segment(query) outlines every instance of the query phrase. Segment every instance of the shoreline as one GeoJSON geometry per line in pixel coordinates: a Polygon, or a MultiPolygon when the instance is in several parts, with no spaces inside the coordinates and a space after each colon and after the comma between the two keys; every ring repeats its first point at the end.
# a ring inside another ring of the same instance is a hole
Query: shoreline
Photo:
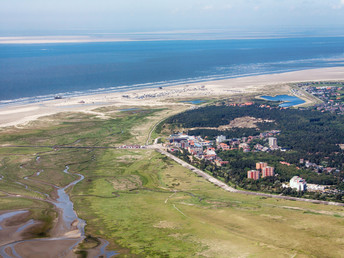
{"type": "MultiPolygon", "coordinates": [[[[0,45],[13,44],[13,45],[28,44],[57,44],[80,43],[97,43],[116,42],[159,41],[186,41],[213,40],[229,40],[260,39],[272,39],[293,38],[297,37],[308,38],[312,36],[304,35],[300,36],[290,35],[280,35],[278,36],[274,35],[260,36],[262,35],[250,36],[223,36],[215,35],[215,38],[210,36],[195,35],[187,37],[183,33],[181,37],[175,34],[161,34],[157,36],[156,34],[141,34],[119,33],[117,37],[106,37],[107,34],[103,34],[106,36],[100,37],[94,37],[85,35],[75,36],[4,36],[0,37],[0,45]]],[[[335,37],[333,36],[328,36],[324,35],[323,37],[335,37]]],[[[343,37],[342,35],[337,37],[343,37]]]]}
{"type": "Polygon", "coordinates": [[[123,108],[137,106],[150,107],[176,104],[170,100],[183,99],[208,98],[217,98],[234,96],[239,94],[244,95],[256,95],[268,93],[272,91],[280,93],[287,93],[291,94],[290,87],[286,84],[301,82],[344,80],[344,67],[334,67],[332,68],[324,68],[296,71],[292,72],[268,74],[253,76],[240,77],[228,79],[182,84],[175,86],[166,86],[161,89],[157,88],[144,88],[133,90],[109,93],[102,93],[86,95],[61,99],[42,101],[29,104],[11,104],[0,107],[0,127],[15,126],[27,123],[41,117],[56,114],[62,112],[84,112],[97,114],[93,109],[106,106],[114,106],[119,108],[123,108]],[[271,88],[275,85],[277,87],[271,88]]]}
{"type": "Polygon", "coordinates": [[[48,44],[81,43],[121,42],[152,41],[178,41],[221,40],[247,40],[272,39],[295,38],[312,38],[316,37],[333,38],[342,38],[344,35],[337,35],[326,34],[312,35],[288,33],[283,33],[279,34],[273,33],[268,33],[264,35],[260,34],[243,33],[239,35],[231,33],[227,34],[220,31],[215,30],[206,31],[193,30],[189,31],[176,31],[144,32],[120,33],[90,33],[75,35],[35,35],[25,36],[21,35],[11,36],[0,36],[0,45],[11,44],[15,45],[22,44],[48,44]]]}
{"type": "Polygon", "coordinates": [[[211,82],[222,81],[239,78],[248,77],[255,77],[265,75],[282,74],[286,73],[300,71],[304,71],[302,70],[289,70],[269,72],[243,74],[226,76],[227,75],[217,75],[209,78],[205,77],[201,77],[181,79],[166,81],[147,82],[143,83],[128,85],[121,85],[104,88],[90,89],[83,91],[78,90],[66,92],[51,93],[43,95],[23,97],[16,98],[12,99],[8,99],[0,100],[0,108],[3,107],[13,105],[13,106],[31,104],[53,100],[54,100],[56,96],[62,96],[66,99],[79,97],[91,95],[108,94],[117,93],[122,93],[134,91],[147,89],[164,88],[186,85],[193,85],[211,82]]]}

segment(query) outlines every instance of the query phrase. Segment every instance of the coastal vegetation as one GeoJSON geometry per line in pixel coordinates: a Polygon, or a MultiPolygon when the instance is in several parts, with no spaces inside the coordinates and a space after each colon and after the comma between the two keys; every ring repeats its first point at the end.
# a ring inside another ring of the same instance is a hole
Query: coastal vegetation
{"type": "MultiPolygon", "coordinates": [[[[87,179],[73,189],[72,197],[80,214],[88,223],[86,231],[92,235],[114,240],[115,243],[130,249],[130,253],[122,252],[122,256],[132,256],[136,255],[149,256],[188,257],[194,256],[209,257],[239,256],[243,253],[261,256],[273,256],[276,248],[281,252],[277,257],[289,254],[308,254],[315,253],[322,256],[321,247],[309,243],[315,241],[325,247],[327,241],[334,241],[341,233],[341,229],[334,225],[342,222],[342,208],[298,203],[282,200],[277,200],[227,193],[198,177],[193,173],[151,150],[109,150],[86,175],[87,179]],[[321,217],[330,225],[326,234],[321,231],[320,223],[321,217]],[[315,235],[309,235],[308,230],[312,231],[315,235]],[[283,229],[284,234],[276,234],[283,229]],[[302,226],[306,231],[298,230],[302,226]],[[315,240],[319,237],[325,241],[315,240]]],[[[340,246],[335,243],[331,254],[337,255],[335,249],[340,246]]]]}
{"type": "MultiPolygon", "coordinates": [[[[335,201],[342,201],[342,194],[336,193],[325,195],[298,192],[282,187],[282,182],[287,182],[295,175],[301,176],[309,183],[328,185],[339,190],[344,190],[343,176],[344,153],[340,146],[344,138],[344,116],[333,113],[316,111],[312,108],[308,109],[289,109],[281,108],[276,104],[258,101],[254,104],[235,105],[224,102],[219,104],[207,106],[181,113],[169,118],[157,128],[162,132],[169,133],[180,131],[186,132],[190,135],[200,136],[208,140],[215,140],[215,136],[224,135],[228,139],[257,136],[271,130],[280,131],[277,137],[279,146],[285,151],[277,150],[270,152],[253,152],[245,153],[241,150],[218,151],[218,156],[229,164],[218,166],[210,161],[194,159],[190,159],[189,155],[185,152],[177,153],[180,157],[206,171],[218,178],[242,188],[267,192],[282,193],[310,198],[335,201]],[[254,181],[247,179],[247,171],[255,168],[255,164],[262,161],[267,162],[275,168],[276,176],[254,181]],[[331,171],[314,170],[309,167],[298,168],[306,161],[329,168],[331,171]]],[[[267,139],[256,139],[248,143],[252,150],[256,144],[267,145],[267,139]]]]}
{"type": "Polygon", "coordinates": [[[47,193],[52,199],[55,194],[55,186],[65,186],[77,178],[77,174],[81,174],[86,178],[68,190],[78,216],[86,221],[85,233],[87,237],[83,243],[77,247],[78,253],[85,255],[100,244],[100,239],[106,239],[111,243],[107,248],[118,252],[120,257],[137,257],[141,256],[160,257],[222,257],[246,255],[282,257],[290,255],[339,257],[343,251],[342,239],[344,211],[342,207],[327,206],[225,192],[173,161],[151,149],[115,149],[110,147],[150,142],[158,135],[158,131],[167,130],[159,122],[168,121],[168,117],[184,110],[188,107],[178,105],[169,108],[141,109],[122,111],[111,107],[94,110],[94,114],[76,113],[61,113],[56,115],[45,117],[22,128],[11,127],[2,129],[0,133],[0,174],[2,178],[0,182],[0,210],[24,209],[30,211],[29,217],[22,218],[26,221],[31,218],[41,223],[26,231],[37,236],[50,236],[54,227],[54,221],[58,215],[53,206],[47,201],[47,193]],[[63,173],[67,165],[71,174],[63,173]],[[93,148],[98,146],[108,147],[107,149],[93,148]],[[19,145],[28,147],[13,147],[19,145]]]}

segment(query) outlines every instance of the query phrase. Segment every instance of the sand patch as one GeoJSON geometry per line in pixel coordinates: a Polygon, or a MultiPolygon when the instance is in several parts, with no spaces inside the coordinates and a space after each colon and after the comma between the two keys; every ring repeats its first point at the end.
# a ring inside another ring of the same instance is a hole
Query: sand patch
{"type": "Polygon", "coordinates": [[[31,107],[21,108],[17,108],[10,110],[12,109],[8,110],[4,110],[0,111],[0,115],[4,115],[15,114],[24,112],[28,112],[36,110],[40,109],[39,108],[38,106],[33,106],[31,107]]]}
{"type": "Polygon", "coordinates": [[[271,120],[258,118],[247,116],[244,117],[236,118],[229,123],[229,125],[220,126],[219,129],[220,130],[225,130],[233,128],[257,128],[257,123],[262,123],[266,122],[267,123],[271,123],[275,121],[273,120],[271,120]]]}
{"type": "Polygon", "coordinates": [[[200,129],[215,130],[224,131],[229,130],[233,128],[258,128],[257,123],[273,123],[274,121],[275,120],[271,120],[258,118],[247,116],[243,117],[236,118],[229,123],[228,125],[224,125],[217,127],[202,127],[188,128],[184,130],[195,130],[200,129]]]}

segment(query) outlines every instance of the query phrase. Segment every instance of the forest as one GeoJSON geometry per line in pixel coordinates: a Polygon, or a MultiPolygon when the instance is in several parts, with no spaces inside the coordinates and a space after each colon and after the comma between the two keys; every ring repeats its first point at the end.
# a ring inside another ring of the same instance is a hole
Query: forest
{"type": "Polygon", "coordinates": [[[300,159],[306,156],[315,161],[335,153],[336,157],[332,156],[337,166],[341,166],[344,161],[343,156],[343,152],[337,144],[344,144],[344,117],[338,115],[310,110],[306,110],[275,108],[262,108],[256,105],[240,107],[222,105],[224,106],[209,106],[187,111],[169,118],[164,123],[174,125],[178,128],[215,127],[229,124],[233,119],[248,116],[268,120],[272,120],[275,122],[267,122],[257,123],[257,128],[235,128],[225,131],[200,129],[187,131],[189,135],[200,135],[209,139],[213,139],[218,135],[224,135],[230,138],[258,135],[261,132],[272,130],[280,130],[281,132],[278,137],[278,144],[284,148],[296,151],[300,159]]]}
{"type": "MultiPolygon", "coordinates": [[[[281,188],[281,182],[287,182],[295,175],[301,176],[309,183],[328,185],[332,185],[336,188],[344,190],[343,175],[344,152],[338,145],[344,143],[344,116],[313,110],[286,109],[275,107],[267,108],[257,104],[250,106],[207,106],[185,112],[168,118],[160,128],[178,128],[182,130],[186,128],[205,127],[218,127],[222,125],[228,125],[233,119],[248,116],[273,121],[257,123],[257,128],[234,128],[225,131],[204,129],[187,130],[189,135],[199,135],[213,141],[217,135],[224,135],[228,138],[237,138],[258,135],[262,132],[273,130],[280,130],[281,132],[277,137],[278,145],[288,150],[284,152],[279,150],[268,152],[253,152],[245,153],[239,150],[225,151],[217,151],[219,158],[229,162],[227,166],[218,167],[210,162],[200,161],[193,164],[209,172],[215,176],[244,189],[279,193],[286,192],[293,195],[300,195],[300,193],[289,193],[290,190],[281,188]],[[278,175],[273,178],[265,178],[255,181],[247,179],[247,171],[255,168],[255,163],[261,161],[268,162],[275,170],[278,175]],[[330,173],[323,171],[316,172],[312,169],[303,168],[298,169],[300,158],[327,167],[333,167],[337,172],[330,173]],[[279,161],[290,162],[292,166],[282,165],[279,161]]],[[[179,154],[186,160],[189,159],[183,154],[179,154]]]]}

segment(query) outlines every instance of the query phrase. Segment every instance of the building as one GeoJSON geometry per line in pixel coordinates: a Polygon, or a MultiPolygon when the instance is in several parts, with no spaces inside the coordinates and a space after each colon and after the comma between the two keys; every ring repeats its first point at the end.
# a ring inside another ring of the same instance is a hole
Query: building
{"type": "Polygon", "coordinates": [[[258,162],[260,163],[256,163],[256,168],[257,170],[261,170],[269,165],[265,162],[258,162]]]}
{"type": "Polygon", "coordinates": [[[239,149],[249,149],[249,145],[246,143],[241,143],[238,145],[239,149]]]}
{"type": "Polygon", "coordinates": [[[296,191],[306,191],[307,187],[307,184],[305,180],[298,176],[294,176],[290,181],[290,187],[294,189],[296,189],[296,191]]]}
{"type": "Polygon", "coordinates": [[[260,177],[260,172],[257,170],[251,170],[247,172],[247,178],[250,179],[258,180],[260,177]]]}
{"type": "Polygon", "coordinates": [[[226,136],[220,135],[221,136],[217,136],[216,139],[216,143],[221,143],[225,141],[226,141],[226,136]]]}
{"type": "Polygon", "coordinates": [[[269,137],[268,139],[269,143],[269,147],[272,149],[274,149],[278,148],[277,142],[277,138],[273,137],[269,137]]]}
{"type": "Polygon", "coordinates": [[[330,186],[325,185],[311,184],[307,184],[307,191],[312,192],[324,192],[326,188],[330,188],[330,186]]]}
{"type": "Polygon", "coordinates": [[[267,166],[263,168],[262,169],[262,178],[270,176],[274,176],[274,167],[267,166]]]}
{"type": "Polygon", "coordinates": [[[217,155],[214,148],[207,148],[204,152],[204,153],[203,157],[207,160],[215,160],[217,157],[217,155]]]}
{"type": "Polygon", "coordinates": [[[220,143],[218,146],[218,149],[221,149],[225,151],[230,150],[230,146],[224,143],[220,143]]]}

